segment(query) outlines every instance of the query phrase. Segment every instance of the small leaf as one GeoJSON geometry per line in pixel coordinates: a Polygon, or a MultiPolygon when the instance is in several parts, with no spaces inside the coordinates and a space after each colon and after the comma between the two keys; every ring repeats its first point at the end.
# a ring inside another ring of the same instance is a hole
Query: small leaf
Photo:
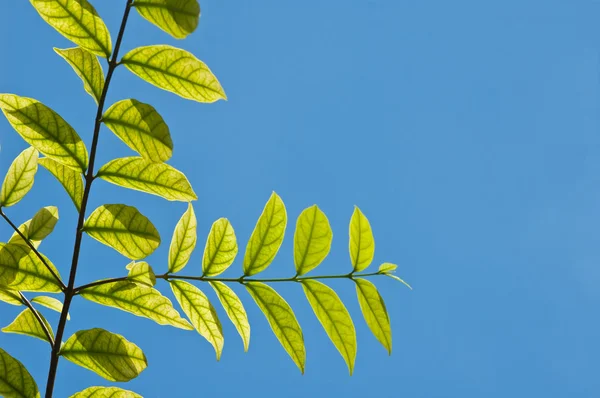
{"type": "Polygon", "coordinates": [[[162,163],[156,163],[141,157],[128,157],[113,160],[101,167],[96,176],[115,185],[159,196],[170,201],[181,201],[188,202],[198,199],[185,175],[168,164],[162,163]]]}
{"type": "MultiPolygon", "coordinates": [[[[21,312],[11,324],[3,328],[2,331],[6,333],[12,333],[26,335],[40,339],[47,342],[51,342],[46,335],[43,328],[39,323],[31,309],[27,308],[21,312]]],[[[51,327],[39,311],[38,314],[46,326],[52,337],[54,337],[51,327]]]]}
{"type": "Polygon", "coordinates": [[[79,171],[86,171],[88,163],[88,154],[84,143],[72,127],[59,115],[51,109],[34,99],[10,94],[0,94],[0,107],[9,122],[24,140],[46,156],[64,165],[79,171]]]}
{"type": "Polygon", "coordinates": [[[226,95],[217,79],[206,65],[192,54],[184,50],[166,45],[150,45],[136,48],[125,55],[121,61],[132,73],[151,84],[164,90],[172,92],[184,98],[206,103],[211,103],[221,99],[226,99],[226,95]]]}
{"type": "Polygon", "coordinates": [[[247,352],[248,350],[250,339],[250,326],[245,308],[239,298],[232,289],[222,282],[216,281],[209,281],[210,284],[216,293],[229,318],[242,338],[244,346],[244,351],[247,352]]]}
{"type": "Polygon", "coordinates": [[[92,5],[86,0],[30,0],[32,4],[41,16],[46,22],[69,40],[95,54],[108,58],[112,52],[110,34],[106,26],[92,5]]]}
{"type": "MultiPolygon", "coordinates": [[[[29,247],[24,239],[15,231],[11,236],[8,243],[14,244],[18,244],[24,246],[29,250],[29,247]]],[[[18,226],[18,230],[27,238],[29,234],[29,226],[31,223],[32,219],[30,219],[18,226]]],[[[41,243],[41,241],[36,241],[29,239],[29,240],[33,247],[37,249],[41,243]]]]}
{"type": "Polygon", "coordinates": [[[143,397],[133,392],[128,390],[124,390],[116,387],[107,387],[93,386],[95,387],[90,387],[82,391],[70,396],[69,398],[143,398],[143,397]]]}
{"type": "Polygon", "coordinates": [[[204,293],[195,286],[187,282],[180,280],[169,280],[173,292],[181,307],[190,320],[192,324],[199,334],[205,338],[215,349],[217,361],[220,359],[224,343],[223,330],[216,311],[204,293]]]}
{"type": "Polygon", "coordinates": [[[234,230],[229,221],[225,218],[221,218],[214,222],[212,226],[206,242],[203,259],[203,273],[207,276],[215,276],[220,274],[226,270],[233,262],[238,252],[238,246],[234,230]]]}
{"type": "Polygon", "coordinates": [[[391,356],[392,347],[392,336],[390,322],[386,307],[383,299],[375,286],[370,281],[360,278],[355,279],[357,294],[361,310],[367,324],[372,332],[378,340],[386,349],[391,356]]]}
{"type": "Polygon", "coordinates": [[[78,212],[80,211],[83,198],[84,186],[82,176],[80,173],[49,158],[39,158],[38,163],[49,171],[62,185],[73,202],[78,212]]]}
{"type": "Polygon", "coordinates": [[[126,382],[138,376],[147,366],[147,360],[141,349],[136,345],[126,340],[123,336],[100,329],[94,329],[78,331],[65,342],[60,351],[60,355],[74,363],[90,370],[110,381],[126,382]]]}
{"type": "Polygon", "coordinates": [[[314,280],[303,280],[302,284],[306,296],[315,314],[324,328],[329,337],[336,347],[344,359],[349,369],[350,374],[352,376],[357,350],[356,332],[351,317],[343,303],[335,291],[324,284],[314,280]]]}
{"type": "Polygon", "coordinates": [[[200,7],[197,0],[135,0],[134,5],[141,16],[161,29],[174,37],[178,39],[182,39],[193,32],[196,28],[198,24],[200,13],[200,7]]]}
{"type": "Polygon", "coordinates": [[[128,275],[128,279],[133,282],[137,284],[142,285],[149,287],[153,287],[156,283],[156,279],[155,274],[151,266],[146,262],[136,262],[132,267],[128,275]]]}
{"type": "Polygon", "coordinates": [[[245,286],[254,300],[266,317],[275,335],[302,373],[304,373],[306,355],[302,330],[291,307],[276,291],[266,284],[258,282],[247,282],[245,286]]]}
{"type": "Polygon", "coordinates": [[[0,207],[9,207],[19,202],[29,191],[33,187],[34,179],[37,169],[38,151],[31,146],[17,156],[9,168],[4,180],[0,193],[0,207]]]}
{"type": "Polygon", "coordinates": [[[330,250],[333,237],[333,233],[326,215],[315,205],[313,205],[302,212],[298,218],[294,238],[294,258],[297,275],[303,275],[317,267],[327,256],[330,250]]]}
{"type": "Polygon", "coordinates": [[[121,204],[108,204],[99,207],[90,215],[84,225],[83,230],[93,238],[117,251],[132,260],[140,260],[152,254],[160,244],[161,240],[158,232],[152,223],[134,207],[121,204]]]}
{"type": "Polygon", "coordinates": [[[84,289],[79,294],[84,298],[90,301],[106,306],[113,307],[140,317],[144,317],[154,321],[161,325],[168,325],[187,330],[192,330],[192,326],[184,319],[180,315],[168,298],[164,296],[156,289],[138,285],[128,281],[120,281],[118,282],[108,283],[84,289]]]}
{"type": "MultiPolygon", "coordinates": [[[[21,291],[56,292],[61,292],[61,287],[54,277],[33,251],[29,248],[18,244],[8,243],[9,244],[0,243],[0,283],[3,287],[21,291]]],[[[60,276],[53,264],[42,253],[42,256],[55,273],[56,275],[60,276]]]]}
{"type": "MultiPolygon", "coordinates": [[[[63,306],[62,302],[52,297],[44,296],[40,296],[33,298],[31,301],[50,309],[60,313],[62,312],[63,306]]],[[[70,320],[70,314],[67,314],[67,319],[70,320]]]]}
{"type": "Polygon", "coordinates": [[[40,398],[40,394],[37,386],[32,376],[23,365],[23,364],[11,356],[5,351],[0,348],[0,396],[7,398],[40,398]]]}
{"type": "Polygon", "coordinates": [[[410,289],[412,290],[412,287],[406,282],[402,279],[395,275],[391,274],[385,274],[385,275],[398,281],[402,283],[410,289]]]}
{"type": "Polygon", "coordinates": [[[354,268],[354,272],[360,272],[367,268],[371,263],[374,257],[375,245],[374,239],[370,224],[368,220],[358,207],[355,207],[351,220],[349,230],[350,239],[349,240],[349,247],[352,264],[354,268]]]}
{"type": "Polygon", "coordinates": [[[2,301],[8,304],[14,305],[17,306],[23,305],[23,303],[17,291],[16,291],[0,286],[0,301],[2,301]]]}
{"type": "Polygon", "coordinates": [[[397,269],[397,265],[396,264],[388,263],[385,263],[381,264],[378,270],[379,273],[388,273],[393,272],[397,269]]]}
{"type": "Polygon", "coordinates": [[[135,266],[136,262],[134,261],[133,261],[129,263],[125,266],[126,270],[131,271],[131,269],[135,266]]]}
{"type": "Polygon", "coordinates": [[[34,215],[28,228],[28,238],[31,240],[40,241],[47,237],[53,230],[58,220],[58,208],[54,206],[48,206],[41,209],[34,215]]]}
{"type": "Polygon", "coordinates": [[[247,246],[243,265],[244,275],[249,276],[257,274],[267,268],[271,263],[275,257],[283,241],[287,220],[285,205],[279,196],[273,192],[256,224],[247,246]]]}
{"type": "Polygon", "coordinates": [[[104,74],[100,63],[95,55],[84,49],[79,47],[64,49],[53,48],[55,52],[68,62],[75,72],[83,82],[85,91],[91,95],[97,103],[99,102],[104,85],[104,74]]]}
{"type": "Polygon", "coordinates": [[[169,273],[175,273],[180,271],[186,266],[195,247],[197,239],[197,222],[193,207],[190,202],[187,209],[178,222],[174,230],[169,250],[168,267],[169,273]]]}

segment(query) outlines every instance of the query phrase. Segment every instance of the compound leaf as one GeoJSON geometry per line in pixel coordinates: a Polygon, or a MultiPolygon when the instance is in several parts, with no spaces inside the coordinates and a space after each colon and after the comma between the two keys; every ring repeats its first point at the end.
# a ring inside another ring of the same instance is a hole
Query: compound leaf
{"type": "Polygon", "coordinates": [[[149,287],[153,287],[156,283],[156,277],[154,272],[151,266],[146,262],[135,262],[129,271],[128,280],[129,280],[139,285],[143,285],[149,287]]]}
{"type": "Polygon", "coordinates": [[[28,227],[28,233],[27,237],[31,240],[40,241],[47,237],[53,230],[58,220],[58,208],[54,206],[48,206],[39,210],[32,219],[28,227]]]}
{"type": "Polygon", "coordinates": [[[82,176],[80,173],[49,158],[39,158],[38,163],[49,171],[62,185],[73,202],[78,212],[80,211],[83,198],[84,186],[82,176]]]}
{"type": "Polygon", "coordinates": [[[2,301],[8,304],[14,305],[17,306],[23,305],[23,303],[17,291],[0,286],[0,301],[2,301]]]}
{"type": "Polygon", "coordinates": [[[97,103],[99,102],[104,85],[104,76],[102,67],[95,55],[84,49],[76,46],[75,48],[63,49],[54,48],[54,51],[66,61],[73,69],[82,81],[84,86],[85,91],[91,95],[97,103]]]}
{"type": "MultiPolygon", "coordinates": [[[[56,292],[61,292],[61,286],[56,280],[52,274],[44,264],[30,248],[22,245],[11,243],[0,243],[0,283],[3,287],[21,291],[56,292]]],[[[53,264],[42,253],[41,255],[57,276],[61,277],[53,264]]]]}
{"type": "Polygon", "coordinates": [[[358,207],[355,207],[351,220],[349,228],[349,233],[350,237],[349,242],[349,248],[351,260],[354,270],[354,272],[360,272],[367,268],[371,263],[374,257],[375,245],[372,229],[368,220],[358,207]]]}
{"type": "Polygon", "coordinates": [[[389,316],[383,299],[374,284],[364,278],[355,279],[357,294],[361,310],[365,320],[370,329],[377,339],[386,349],[391,356],[392,346],[392,336],[389,316]]]}
{"type": "Polygon", "coordinates": [[[200,15],[200,7],[197,0],[135,0],[134,5],[141,16],[167,33],[178,39],[182,39],[193,32],[196,28],[198,24],[200,15]]]}
{"type": "Polygon", "coordinates": [[[131,391],[122,389],[115,387],[107,387],[93,386],[95,387],[90,387],[82,391],[70,396],[69,398],[143,398],[143,397],[131,391]]]}
{"type": "MultiPolygon", "coordinates": [[[[63,303],[57,299],[52,297],[44,296],[38,296],[34,298],[31,301],[50,309],[55,311],[59,313],[61,313],[63,308],[63,303]]],[[[70,314],[67,314],[67,319],[70,320],[70,314]]]]}
{"type": "Polygon", "coordinates": [[[187,209],[178,222],[173,233],[169,251],[168,262],[168,269],[169,273],[174,273],[178,272],[184,268],[188,262],[197,242],[197,222],[193,207],[190,202],[187,209]]]}
{"type": "Polygon", "coordinates": [[[315,268],[326,258],[330,250],[333,237],[333,232],[326,216],[315,204],[302,212],[298,218],[294,238],[294,258],[297,275],[303,275],[315,268]]]}
{"type": "Polygon", "coordinates": [[[7,398],[40,398],[40,394],[37,386],[33,378],[21,362],[10,356],[7,352],[0,348],[0,396],[7,398]]]}
{"type": "Polygon", "coordinates": [[[225,218],[221,218],[214,222],[212,226],[206,242],[203,259],[203,273],[207,276],[215,276],[220,274],[226,270],[233,262],[238,252],[238,246],[234,230],[229,221],[225,218]]]}
{"type": "Polygon", "coordinates": [[[20,153],[14,160],[10,166],[5,177],[0,193],[0,206],[8,207],[17,203],[27,194],[34,184],[34,178],[37,171],[37,162],[39,153],[35,148],[29,147],[20,153]]]}
{"type": "Polygon", "coordinates": [[[230,287],[223,283],[218,281],[211,281],[210,284],[216,293],[219,300],[226,312],[229,318],[242,338],[244,346],[244,351],[247,352],[248,350],[250,339],[250,326],[245,309],[240,299],[230,287]]]}
{"type": "MultiPolygon", "coordinates": [[[[51,342],[46,335],[42,327],[39,323],[32,310],[26,307],[15,319],[11,324],[3,328],[2,331],[6,333],[12,333],[26,335],[40,339],[47,342],[51,342]]],[[[38,314],[46,326],[52,337],[54,337],[54,335],[51,327],[39,311],[38,314]]]]}

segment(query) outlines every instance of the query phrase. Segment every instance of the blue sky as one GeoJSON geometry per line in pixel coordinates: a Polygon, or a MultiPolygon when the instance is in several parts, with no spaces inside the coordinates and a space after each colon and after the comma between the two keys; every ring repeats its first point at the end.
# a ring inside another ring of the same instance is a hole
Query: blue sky
{"type": "MultiPolygon", "coordinates": [[[[251,350],[245,355],[233,326],[224,319],[225,351],[217,364],[211,346],[197,334],[166,327],[79,299],[73,303],[67,334],[98,326],[122,334],[143,348],[151,365],[128,386],[146,397],[247,396],[275,397],[366,396],[395,397],[598,397],[600,274],[600,107],[598,1],[442,1],[338,0],[293,2],[261,1],[223,2],[204,0],[199,28],[189,39],[179,43],[133,13],[123,43],[123,52],[142,44],[171,44],[183,47],[207,63],[223,84],[230,100],[209,105],[194,103],[161,91],[118,68],[107,101],[134,98],[154,105],[169,124],[176,149],[171,164],[186,173],[198,194],[199,246],[185,273],[200,273],[201,250],[212,220],[228,216],[243,247],[272,189],[284,199],[291,220],[315,202],[327,213],[335,233],[331,255],[314,274],[348,272],[347,226],[354,205],[360,206],[374,227],[377,248],[374,266],[386,260],[400,265],[398,273],[415,287],[412,292],[387,277],[374,280],[386,300],[392,323],[395,350],[390,358],[378,344],[361,317],[352,284],[342,280],[331,282],[354,316],[359,346],[355,375],[351,377],[308,306],[299,285],[276,285],[294,309],[303,327],[307,349],[307,373],[302,377],[272,334],[263,316],[242,288],[234,287],[246,304],[252,326],[251,350]]],[[[73,46],[41,20],[27,1],[0,1],[0,91],[36,98],[60,113],[90,145],[95,105],[69,67],[51,48],[73,46]]],[[[18,223],[27,220],[41,206],[58,205],[62,216],[55,232],[41,247],[66,277],[76,219],[72,204],[49,174],[42,170],[30,195],[7,213],[18,223]]],[[[93,185],[90,209],[108,202],[135,205],[159,228],[164,243],[148,260],[157,271],[165,271],[169,237],[185,206],[99,182],[93,185]]],[[[82,283],[105,277],[124,275],[125,258],[86,237],[77,282],[82,283]]],[[[42,387],[46,382],[48,347],[24,336],[1,334],[0,346],[24,362],[42,387]]],[[[65,397],[90,385],[109,385],[97,375],[61,360],[55,396],[65,397]]],[[[25,144],[2,117],[0,124],[0,169],[3,173],[25,144]]],[[[264,277],[293,275],[292,220],[280,254],[264,277]]],[[[132,152],[105,128],[101,135],[97,165],[132,152]]],[[[115,37],[124,1],[93,1],[115,37]]],[[[8,324],[20,309],[4,305],[0,313],[2,325],[8,324]]],[[[239,276],[241,256],[226,275],[239,276]]],[[[6,225],[0,225],[3,241],[12,233],[6,225]]],[[[172,298],[164,282],[159,288],[172,298]]],[[[54,325],[58,317],[47,314],[54,325]]]]}

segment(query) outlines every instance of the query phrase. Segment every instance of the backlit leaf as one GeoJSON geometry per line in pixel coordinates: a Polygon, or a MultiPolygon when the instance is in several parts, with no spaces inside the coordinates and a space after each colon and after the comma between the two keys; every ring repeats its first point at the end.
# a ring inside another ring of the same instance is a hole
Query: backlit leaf
{"type": "Polygon", "coordinates": [[[349,248],[351,260],[355,272],[360,272],[367,268],[371,263],[374,257],[375,245],[374,239],[370,224],[368,220],[358,207],[355,207],[351,220],[349,230],[350,239],[349,240],[349,248]]]}
{"type": "Polygon", "coordinates": [[[75,72],[83,82],[85,91],[91,95],[97,103],[99,102],[104,85],[104,74],[100,63],[95,55],[84,49],[76,46],[75,48],[63,49],[54,48],[55,52],[68,62],[75,72]]]}
{"type": "Polygon", "coordinates": [[[195,30],[198,24],[200,13],[200,7],[197,0],[135,0],[134,5],[141,16],[171,35],[178,39],[184,38],[195,30]]]}
{"type": "Polygon", "coordinates": [[[406,282],[402,279],[395,275],[391,274],[385,274],[385,275],[402,283],[410,289],[412,290],[412,287],[406,282]]]}
{"type": "Polygon", "coordinates": [[[211,281],[210,284],[215,291],[219,299],[229,318],[242,338],[244,346],[244,351],[247,352],[248,350],[250,339],[250,326],[245,309],[240,299],[230,287],[223,283],[218,281],[211,281]]]}
{"type": "Polygon", "coordinates": [[[93,386],[95,387],[90,387],[82,391],[70,396],[69,398],[143,398],[143,397],[133,392],[128,390],[124,390],[116,387],[107,387],[93,386]]]}
{"type": "Polygon", "coordinates": [[[17,306],[23,305],[23,303],[17,291],[16,291],[0,286],[0,301],[2,301],[8,304],[14,305],[17,306]]]}
{"type": "MultiPolygon", "coordinates": [[[[34,302],[45,307],[53,310],[59,313],[63,312],[62,311],[63,306],[62,302],[55,298],[46,296],[39,296],[32,299],[31,302],[34,302]]],[[[67,319],[70,320],[70,316],[71,315],[67,314],[67,319]]]]}
{"type": "Polygon", "coordinates": [[[128,279],[136,284],[140,284],[145,286],[152,287],[156,284],[156,279],[155,274],[151,266],[146,262],[136,262],[132,266],[128,275],[128,279]]]}
{"type": "Polygon", "coordinates": [[[0,396],[7,398],[39,398],[40,394],[37,386],[32,376],[23,365],[23,364],[8,354],[7,352],[0,348],[0,396]]]}
{"type": "MultiPolygon", "coordinates": [[[[50,272],[33,251],[29,248],[18,244],[8,243],[9,244],[0,243],[0,285],[16,290],[25,291],[52,292],[61,292],[61,287],[50,272]]],[[[53,264],[42,254],[47,264],[52,268],[56,275],[60,276],[53,264]]]]}
{"type": "Polygon", "coordinates": [[[37,169],[38,152],[34,147],[29,147],[20,153],[15,159],[10,166],[5,177],[0,193],[0,207],[9,207],[19,202],[29,191],[33,187],[34,179],[37,169]]]}
{"type": "Polygon", "coordinates": [[[392,347],[392,336],[389,316],[383,299],[375,286],[370,281],[360,278],[355,279],[357,294],[361,310],[365,320],[370,329],[377,339],[386,349],[391,356],[392,347]]]}
{"type": "Polygon", "coordinates": [[[28,228],[28,239],[33,240],[40,241],[47,237],[53,230],[58,220],[58,208],[54,206],[48,206],[41,209],[34,215],[28,228]]]}
{"type": "Polygon", "coordinates": [[[385,263],[381,264],[378,270],[379,273],[389,273],[394,271],[397,269],[397,265],[396,264],[388,263],[385,263]]]}
{"type": "Polygon", "coordinates": [[[326,215],[315,205],[313,205],[302,212],[298,218],[294,238],[294,258],[297,274],[301,275],[305,274],[318,266],[327,256],[330,250],[333,237],[333,233],[326,215]]]}
{"type": "Polygon", "coordinates": [[[196,244],[197,238],[197,222],[193,207],[190,202],[187,209],[178,222],[174,230],[169,250],[168,265],[168,269],[169,273],[176,273],[183,269],[188,262],[196,244]]]}
{"type": "MultiPolygon", "coordinates": [[[[11,236],[8,243],[14,244],[18,244],[24,246],[28,248],[29,247],[24,239],[15,231],[11,236]]],[[[18,226],[18,230],[27,238],[29,234],[28,230],[31,223],[32,219],[30,219],[18,226]]],[[[37,249],[41,243],[41,241],[36,241],[29,239],[29,240],[33,247],[37,249]]]]}
{"type": "MultiPolygon", "coordinates": [[[[3,328],[2,331],[6,333],[12,333],[26,335],[40,339],[47,342],[50,342],[43,329],[39,323],[31,309],[27,308],[21,312],[11,324],[3,328]]],[[[39,311],[38,314],[46,326],[52,337],[54,337],[51,327],[39,311]]]]}
{"type": "Polygon", "coordinates": [[[142,79],[155,86],[174,93],[184,98],[201,102],[210,103],[222,99],[226,99],[226,95],[217,79],[206,65],[192,54],[184,50],[167,45],[152,45],[137,48],[126,54],[121,61],[130,71],[142,79]]]}
{"type": "Polygon", "coordinates": [[[39,158],[38,163],[49,171],[62,185],[73,202],[78,212],[80,211],[81,205],[83,199],[84,187],[82,176],[80,173],[53,160],[49,158],[39,158]]]}
{"type": "Polygon", "coordinates": [[[234,230],[229,221],[225,218],[221,218],[214,222],[212,226],[206,242],[203,259],[203,273],[207,276],[215,276],[220,274],[226,270],[233,262],[238,252],[238,246],[234,230]]]}

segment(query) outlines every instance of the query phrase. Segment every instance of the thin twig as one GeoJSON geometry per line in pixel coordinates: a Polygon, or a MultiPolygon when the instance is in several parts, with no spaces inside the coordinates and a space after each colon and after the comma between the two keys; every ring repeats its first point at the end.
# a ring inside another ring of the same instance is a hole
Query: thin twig
{"type": "Polygon", "coordinates": [[[128,279],[127,275],[126,277],[121,277],[102,280],[97,281],[84,285],[75,288],[73,294],[76,295],[80,294],[83,290],[93,287],[110,283],[113,283],[127,280],[128,279]]]}
{"type": "Polygon", "coordinates": [[[33,306],[29,300],[20,292],[18,292],[21,299],[23,303],[24,304],[32,311],[35,317],[42,328],[52,347],[54,346],[55,342],[55,341],[46,324],[39,313],[38,312],[33,306]]]}

